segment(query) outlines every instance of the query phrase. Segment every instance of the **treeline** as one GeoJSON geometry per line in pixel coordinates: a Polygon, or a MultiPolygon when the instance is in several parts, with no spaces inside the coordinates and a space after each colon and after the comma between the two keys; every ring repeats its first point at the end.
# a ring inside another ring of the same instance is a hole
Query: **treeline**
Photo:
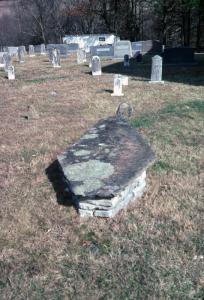
{"type": "MultiPolygon", "coordinates": [[[[67,34],[114,33],[124,39],[128,39],[132,41],[151,39],[159,40],[164,44],[168,46],[192,46],[198,49],[204,48],[204,0],[18,0],[15,7],[16,13],[16,30],[18,30],[18,39],[15,43],[22,44],[32,44],[58,42],[62,42],[62,37],[67,34]]],[[[4,33],[9,44],[9,34],[4,33]]]]}

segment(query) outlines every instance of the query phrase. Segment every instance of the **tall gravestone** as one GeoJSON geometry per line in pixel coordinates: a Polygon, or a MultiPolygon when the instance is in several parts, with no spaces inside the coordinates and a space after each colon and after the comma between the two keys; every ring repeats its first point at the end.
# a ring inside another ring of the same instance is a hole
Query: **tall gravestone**
{"type": "Polygon", "coordinates": [[[161,57],[157,55],[153,57],[152,60],[151,78],[150,84],[151,83],[163,83],[162,78],[162,57],[161,57]]]}
{"type": "Polygon", "coordinates": [[[100,75],[102,74],[101,69],[101,62],[99,57],[97,56],[93,56],[92,59],[92,75],[95,76],[100,75]]]}
{"type": "Polygon", "coordinates": [[[58,49],[54,49],[53,53],[53,57],[52,61],[54,69],[55,68],[61,68],[60,55],[60,50],[58,49]]]}
{"type": "Polygon", "coordinates": [[[7,73],[8,71],[8,79],[11,80],[15,80],[15,71],[14,66],[10,65],[8,67],[7,73]]]}
{"type": "Polygon", "coordinates": [[[5,62],[4,69],[6,73],[8,71],[8,67],[12,65],[12,57],[7,53],[5,56],[5,62]]]}
{"type": "Polygon", "coordinates": [[[29,55],[30,57],[34,57],[35,55],[35,50],[33,45],[29,45],[29,55]]]}
{"type": "Polygon", "coordinates": [[[77,64],[83,64],[84,62],[84,50],[82,49],[78,49],[77,52],[77,64]]]}
{"type": "Polygon", "coordinates": [[[40,47],[40,54],[42,55],[46,55],[46,49],[44,44],[41,44],[40,47]]]}
{"type": "Polygon", "coordinates": [[[53,57],[54,53],[53,55],[54,49],[52,48],[51,47],[48,51],[48,57],[50,62],[52,63],[53,59],[53,57]]]}
{"type": "Polygon", "coordinates": [[[24,63],[25,61],[24,51],[20,46],[18,49],[18,57],[19,63],[24,63]]]}
{"type": "Polygon", "coordinates": [[[122,76],[117,74],[117,75],[114,76],[114,92],[110,95],[113,96],[123,96],[124,94],[122,92],[122,76]]]}

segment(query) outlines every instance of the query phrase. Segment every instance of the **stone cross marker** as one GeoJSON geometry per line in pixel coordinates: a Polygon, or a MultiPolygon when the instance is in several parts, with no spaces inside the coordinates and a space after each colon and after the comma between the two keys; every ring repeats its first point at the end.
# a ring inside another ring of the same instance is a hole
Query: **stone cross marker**
{"type": "Polygon", "coordinates": [[[29,55],[30,57],[34,57],[35,56],[35,52],[34,47],[33,45],[29,45],[29,55]]]}
{"type": "Polygon", "coordinates": [[[101,62],[99,57],[97,56],[93,56],[92,59],[92,75],[94,76],[101,75],[102,71],[101,73],[101,62]]]}
{"type": "Polygon", "coordinates": [[[10,65],[8,67],[7,73],[8,71],[8,79],[11,80],[15,80],[15,71],[14,66],[10,65]]]}
{"type": "Polygon", "coordinates": [[[18,57],[19,63],[24,63],[25,61],[24,55],[24,51],[20,46],[18,49],[18,57]]]}
{"type": "Polygon", "coordinates": [[[115,75],[114,80],[114,92],[110,95],[113,96],[123,96],[124,94],[122,92],[122,76],[120,75],[115,75]]]}
{"type": "Polygon", "coordinates": [[[162,78],[162,57],[161,57],[157,55],[152,58],[152,66],[151,75],[151,79],[150,83],[163,83],[162,78]]]}
{"type": "Polygon", "coordinates": [[[124,67],[129,67],[130,65],[130,59],[128,54],[127,54],[125,55],[124,56],[124,67]]]}
{"type": "Polygon", "coordinates": [[[54,49],[53,52],[52,63],[54,68],[61,68],[60,57],[60,53],[59,49],[54,49]]]}

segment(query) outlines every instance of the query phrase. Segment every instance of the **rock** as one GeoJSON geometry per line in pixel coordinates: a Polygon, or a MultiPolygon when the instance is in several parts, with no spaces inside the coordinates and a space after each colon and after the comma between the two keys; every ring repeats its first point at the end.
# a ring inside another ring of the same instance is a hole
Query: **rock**
{"type": "Polygon", "coordinates": [[[78,209],[80,216],[87,217],[113,217],[123,208],[127,206],[129,202],[134,200],[142,195],[146,184],[145,180],[147,168],[154,162],[155,156],[152,150],[140,134],[124,120],[117,117],[113,117],[100,121],[92,128],[75,144],[69,149],[57,157],[62,170],[68,187],[72,195],[73,200],[78,209]]]}

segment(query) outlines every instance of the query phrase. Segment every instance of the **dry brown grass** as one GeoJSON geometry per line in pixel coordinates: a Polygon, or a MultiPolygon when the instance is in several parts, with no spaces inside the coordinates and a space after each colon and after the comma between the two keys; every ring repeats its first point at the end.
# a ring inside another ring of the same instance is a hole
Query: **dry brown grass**
{"type": "Polygon", "coordinates": [[[1,192],[0,213],[1,222],[0,245],[0,277],[1,299],[204,299],[204,259],[202,258],[204,246],[204,220],[203,216],[204,204],[204,112],[203,105],[204,85],[204,73],[202,65],[178,68],[172,67],[164,70],[165,85],[150,85],[144,78],[148,79],[150,68],[148,64],[131,67],[129,87],[124,87],[125,99],[114,98],[109,95],[112,89],[114,72],[123,72],[121,64],[103,61],[104,72],[101,77],[91,77],[87,65],[77,67],[74,57],[62,62],[62,68],[55,70],[48,63],[46,57],[26,58],[26,63],[22,65],[15,63],[17,80],[13,82],[6,80],[4,71],[0,70],[0,97],[1,139],[0,152],[1,158],[0,181],[1,192]],[[55,191],[46,174],[46,169],[56,160],[56,156],[75,141],[92,125],[98,120],[114,114],[117,107],[121,100],[130,102],[134,109],[133,122],[146,137],[157,154],[158,162],[148,171],[148,187],[143,198],[130,206],[111,220],[97,219],[84,220],[79,218],[74,208],[58,205],[55,191]],[[39,120],[27,120],[23,118],[29,104],[34,105],[40,115],[39,120]],[[57,95],[51,95],[54,90],[57,95]]]}

